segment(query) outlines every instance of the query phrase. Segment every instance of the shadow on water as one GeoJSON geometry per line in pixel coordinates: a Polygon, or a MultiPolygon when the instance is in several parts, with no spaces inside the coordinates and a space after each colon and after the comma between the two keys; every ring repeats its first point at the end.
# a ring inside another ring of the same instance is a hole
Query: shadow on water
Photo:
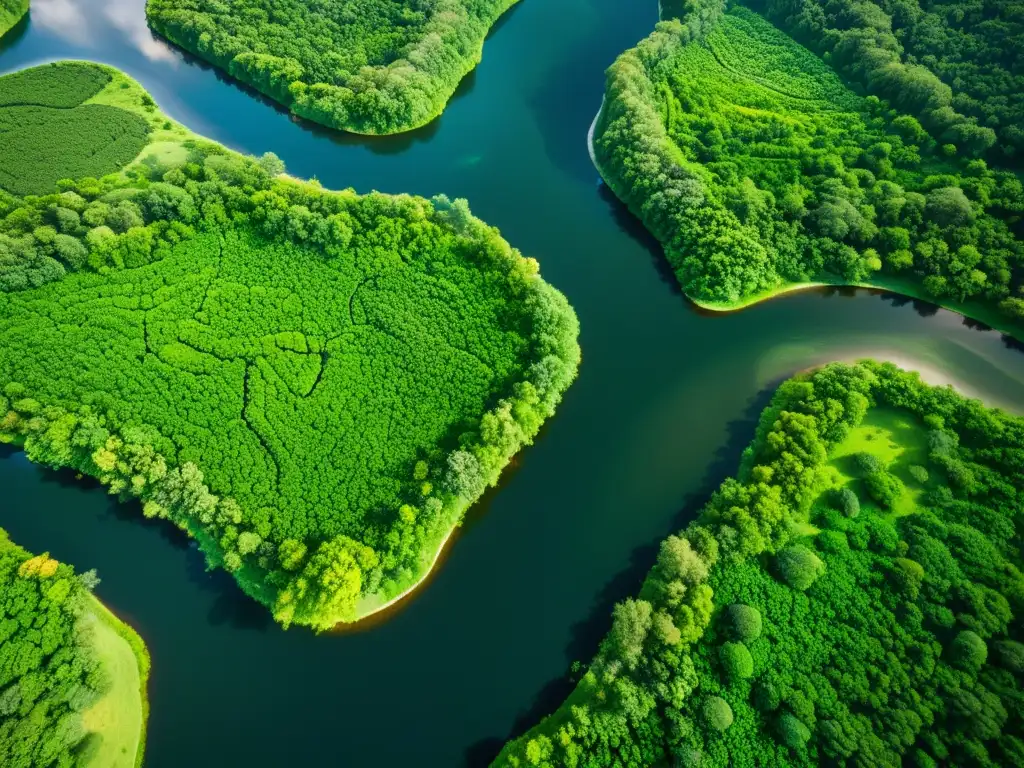
{"type": "Polygon", "coordinates": [[[29,28],[31,11],[29,11],[12,27],[0,38],[0,55],[17,44],[25,34],[29,28]]]}
{"type": "Polygon", "coordinates": [[[618,230],[627,236],[648,254],[659,279],[674,294],[680,297],[685,297],[661,244],[642,223],[601,179],[596,170],[591,166],[594,178],[598,179],[597,193],[601,200],[607,205],[609,213],[618,230]]]}
{"type": "Polygon", "coordinates": [[[612,609],[619,602],[638,593],[643,580],[655,561],[662,539],[685,528],[698,514],[726,477],[735,476],[743,452],[750,443],[761,414],[770,402],[776,389],[787,376],[770,382],[749,400],[741,416],[727,424],[727,439],[718,449],[697,490],[686,495],[668,530],[664,531],[656,540],[637,547],[630,553],[628,565],[605,584],[595,597],[587,616],[570,627],[571,638],[565,650],[566,674],[551,680],[536,694],[531,704],[516,717],[510,733],[506,737],[492,736],[478,741],[465,750],[465,768],[484,768],[490,764],[508,741],[519,737],[557,709],[571,693],[578,680],[570,674],[573,662],[580,661],[586,664],[595,654],[600,642],[610,629],[612,609]]]}

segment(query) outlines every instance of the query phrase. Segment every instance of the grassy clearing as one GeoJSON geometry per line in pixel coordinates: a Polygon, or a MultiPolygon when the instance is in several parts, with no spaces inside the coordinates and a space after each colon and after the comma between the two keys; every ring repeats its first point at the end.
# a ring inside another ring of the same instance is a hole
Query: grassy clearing
{"type": "Polygon", "coordinates": [[[146,690],[149,666],[149,657],[140,637],[126,624],[119,619],[97,599],[93,598],[91,615],[95,628],[95,650],[112,678],[112,687],[106,695],[83,713],[83,724],[87,730],[101,735],[101,741],[88,765],[93,768],[133,768],[142,764],[148,705],[146,690]]]}
{"type": "Polygon", "coordinates": [[[924,427],[908,414],[894,409],[873,408],[860,425],[852,429],[848,437],[832,450],[829,468],[833,487],[851,486],[865,506],[871,505],[853,458],[860,453],[868,453],[875,456],[904,483],[906,490],[894,505],[890,514],[897,516],[911,514],[916,510],[918,498],[926,488],[913,478],[909,470],[912,465],[925,466],[928,462],[924,427]]]}

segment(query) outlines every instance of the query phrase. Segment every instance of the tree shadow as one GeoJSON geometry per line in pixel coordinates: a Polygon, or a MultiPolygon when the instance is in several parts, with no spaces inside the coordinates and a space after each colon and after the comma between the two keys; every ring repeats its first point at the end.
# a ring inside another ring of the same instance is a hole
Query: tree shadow
{"type": "Polygon", "coordinates": [[[491,763],[507,741],[520,737],[563,703],[575,687],[576,681],[568,674],[573,662],[591,659],[610,627],[612,608],[624,599],[637,594],[645,576],[652,566],[662,541],[669,535],[681,530],[697,517],[708,500],[724,479],[736,474],[744,449],[750,444],[762,412],[766,408],[778,386],[787,377],[780,377],[752,396],[744,408],[741,416],[727,424],[727,438],[715,453],[698,489],[683,497],[678,513],[673,517],[670,527],[654,541],[636,547],[629,556],[629,564],[605,584],[594,598],[584,618],[570,627],[570,642],[566,645],[567,674],[547,682],[535,696],[532,702],[517,715],[507,737],[489,736],[474,743],[464,752],[466,768],[483,768],[491,763]]]}
{"type": "Polygon", "coordinates": [[[660,242],[615,194],[607,184],[602,181],[597,185],[597,193],[601,200],[607,205],[609,214],[619,231],[637,243],[649,256],[660,281],[675,295],[684,297],[684,294],[660,242]]]}

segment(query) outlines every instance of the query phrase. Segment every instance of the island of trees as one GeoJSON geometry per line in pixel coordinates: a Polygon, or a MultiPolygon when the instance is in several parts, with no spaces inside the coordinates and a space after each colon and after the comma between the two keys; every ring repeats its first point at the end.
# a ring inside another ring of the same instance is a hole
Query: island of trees
{"type": "Polygon", "coordinates": [[[0,528],[0,764],[8,768],[38,768],[42,766],[93,768],[135,768],[142,764],[145,739],[148,654],[139,636],[105,608],[91,593],[98,581],[94,570],[75,575],[73,569],[45,554],[35,556],[10,541],[6,532],[0,528]]]}
{"type": "Polygon", "coordinates": [[[29,7],[29,0],[0,0],[0,39],[17,24],[25,15],[28,11],[29,7]]]}
{"type": "Polygon", "coordinates": [[[0,196],[0,440],[22,445],[30,460],[94,476],[124,500],[135,500],[146,517],[167,519],[195,538],[211,566],[225,568],[284,625],[299,623],[323,629],[364,616],[422,579],[463,514],[554,411],[579,364],[578,321],[563,296],[540,278],[536,261],[523,257],[470,212],[464,200],[334,192],[286,177],[277,157],[247,158],[194,135],[163,116],[140,86],[113,69],[85,63],[58,63],[0,78],[0,123],[5,125],[0,196]]]}
{"type": "Polygon", "coordinates": [[[725,481],[690,526],[666,539],[637,597],[615,606],[610,631],[565,704],[530,732],[506,746],[495,766],[591,768],[714,765],[1008,766],[1024,764],[1024,722],[1020,717],[1024,683],[1024,577],[1020,568],[1024,503],[1024,419],[984,407],[946,387],[933,387],[891,364],[866,361],[854,365],[833,364],[784,382],[763,414],[736,477],[725,481]]]}
{"type": "MultiPolygon", "coordinates": [[[[819,283],[877,286],[945,305],[1019,336],[1024,334],[1024,248],[1019,234],[1024,192],[1016,173],[989,165],[1012,155],[1012,142],[994,145],[994,132],[974,112],[1014,110],[1021,92],[1001,80],[1015,94],[1012,99],[954,100],[964,111],[953,113],[948,89],[922,65],[883,64],[850,41],[867,39],[850,28],[841,34],[821,34],[814,55],[749,9],[735,6],[726,11],[721,0],[688,4],[666,3],[658,29],[636,48],[622,55],[608,71],[605,102],[595,124],[593,148],[598,167],[612,189],[659,239],[683,289],[693,301],[713,309],[737,308],[790,288],[819,283]],[[866,66],[871,95],[857,94],[858,81],[843,82],[826,61],[851,79],[866,66]],[[911,96],[912,84],[930,83],[947,97],[911,96]]],[[[809,38],[814,25],[800,20],[819,5],[808,1],[797,18],[778,3],[770,13],[809,38]]],[[[980,68],[976,81],[950,74],[958,82],[968,80],[985,92],[989,69],[980,68]]],[[[1007,118],[1000,135],[1017,136],[1017,123],[1007,118]]],[[[875,8],[863,2],[849,18],[875,8]]],[[[849,4],[838,3],[828,14],[842,14],[849,4]]],[[[926,59],[945,72],[935,55],[926,59]]]]}
{"type": "Polygon", "coordinates": [[[211,0],[147,0],[147,16],[153,30],[290,109],[294,114],[330,127],[360,134],[393,134],[423,126],[439,116],[462,78],[480,62],[486,32],[516,0],[331,0],[313,5],[295,0],[236,0],[228,5],[211,0]]]}

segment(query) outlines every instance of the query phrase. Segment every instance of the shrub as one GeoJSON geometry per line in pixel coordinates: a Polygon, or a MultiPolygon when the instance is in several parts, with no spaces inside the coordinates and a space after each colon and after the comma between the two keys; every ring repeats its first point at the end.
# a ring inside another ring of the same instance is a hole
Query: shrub
{"type": "Polygon", "coordinates": [[[760,636],[762,629],[762,618],[760,612],[754,607],[740,603],[734,603],[728,607],[728,615],[731,628],[734,637],[741,642],[751,642],[760,636]]]}
{"type": "Polygon", "coordinates": [[[1024,644],[1011,640],[1005,640],[995,643],[995,648],[997,657],[1001,666],[1017,675],[1024,673],[1024,644]]]}
{"type": "Polygon", "coordinates": [[[904,484],[894,475],[884,470],[870,475],[864,478],[865,485],[871,498],[882,507],[891,508],[904,492],[904,484]]]}
{"type": "Polygon", "coordinates": [[[950,645],[949,650],[950,663],[966,671],[975,672],[985,663],[988,653],[987,645],[981,637],[971,630],[964,630],[959,633],[950,645]]]}
{"type": "Polygon", "coordinates": [[[749,651],[743,643],[730,641],[723,644],[720,650],[720,660],[727,676],[732,680],[747,679],[753,675],[753,660],[749,651]]]}
{"type": "Polygon", "coordinates": [[[777,555],[776,563],[779,574],[788,585],[797,590],[804,591],[810,587],[818,577],[824,573],[825,565],[813,552],[803,545],[794,545],[783,550],[777,555]]]}
{"type": "Polygon", "coordinates": [[[873,454],[866,452],[862,452],[854,455],[854,461],[859,471],[866,475],[871,475],[886,469],[879,458],[873,454]]]}
{"type": "Polygon", "coordinates": [[[779,720],[778,726],[780,737],[783,743],[792,749],[799,749],[804,747],[811,737],[811,733],[807,726],[791,713],[784,713],[779,720]]]}
{"type": "Polygon", "coordinates": [[[860,502],[855,492],[850,487],[846,486],[838,490],[836,504],[839,510],[847,517],[852,518],[858,516],[860,509],[860,502]]]}
{"type": "Polygon", "coordinates": [[[723,732],[732,725],[734,718],[732,710],[730,706],[723,698],[716,696],[710,696],[705,702],[703,708],[703,715],[708,726],[716,731],[723,732]]]}
{"type": "Polygon", "coordinates": [[[909,467],[908,471],[912,478],[918,483],[923,485],[929,480],[929,473],[925,467],[918,465],[913,465],[909,467]]]}

